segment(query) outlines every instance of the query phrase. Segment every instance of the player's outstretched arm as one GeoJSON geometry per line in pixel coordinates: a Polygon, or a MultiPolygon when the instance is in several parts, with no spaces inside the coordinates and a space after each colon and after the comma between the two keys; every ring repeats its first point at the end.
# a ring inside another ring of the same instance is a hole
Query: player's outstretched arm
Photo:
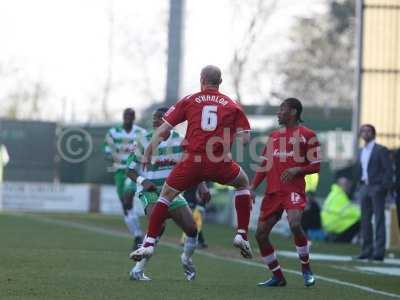
{"type": "Polygon", "coordinates": [[[307,165],[300,167],[294,167],[286,169],[281,175],[281,179],[283,182],[287,182],[291,180],[295,177],[299,175],[306,175],[320,172],[321,158],[321,153],[320,144],[316,136],[314,134],[307,142],[306,157],[307,165]]]}
{"type": "Polygon", "coordinates": [[[304,167],[300,169],[300,173],[305,175],[309,174],[318,173],[320,172],[320,162],[313,162],[315,163],[311,163],[304,167]]]}
{"type": "Polygon", "coordinates": [[[127,160],[127,166],[126,173],[127,177],[131,179],[132,181],[137,183],[137,184],[142,186],[144,190],[149,191],[156,190],[156,187],[153,182],[152,182],[146,178],[140,175],[140,161],[141,153],[143,148],[139,146],[137,142],[136,141],[132,148],[132,151],[127,160]]]}
{"type": "Polygon", "coordinates": [[[267,162],[266,159],[263,159],[260,164],[257,168],[256,172],[253,178],[250,183],[250,189],[251,197],[253,204],[255,201],[256,195],[255,191],[263,180],[266,178],[266,174],[267,174],[266,170],[267,166],[267,162]]]}
{"type": "Polygon", "coordinates": [[[308,163],[307,165],[301,168],[300,169],[300,174],[305,175],[309,174],[318,173],[320,172],[321,160],[321,150],[320,143],[315,135],[309,140],[308,139],[307,148],[306,159],[308,163]]]}
{"type": "Polygon", "coordinates": [[[266,145],[264,148],[260,157],[260,162],[256,170],[256,172],[252,180],[251,179],[250,188],[251,190],[255,190],[265,178],[267,174],[268,168],[269,167],[267,164],[268,159],[267,155],[268,145],[268,141],[266,145]]]}
{"type": "Polygon", "coordinates": [[[144,170],[150,162],[154,152],[162,141],[168,138],[173,127],[169,124],[165,122],[160,126],[158,127],[153,135],[151,140],[145,151],[144,155],[142,159],[142,164],[144,170]]]}
{"type": "Polygon", "coordinates": [[[284,171],[281,176],[281,180],[284,182],[287,182],[291,180],[295,177],[299,175],[306,175],[320,172],[320,162],[315,162],[317,163],[310,163],[307,165],[303,167],[295,167],[289,168],[284,171]]]}
{"type": "Polygon", "coordinates": [[[156,189],[156,187],[151,181],[144,177],[139,175],[137,171],[133,169],[128,169],[127,171],[127,175],[130,179],[138,184],[142,185],[143,189],[147,191],[157,190],[156,189]]]}
{"type": "Polygon", "coordinates": [[[264,179],[266,176],[266,160],[263,160],[260,164],[256,171],[256,172],[251,182],[250,187],[253,190],[257,189],[257,188],[264,179]]]}

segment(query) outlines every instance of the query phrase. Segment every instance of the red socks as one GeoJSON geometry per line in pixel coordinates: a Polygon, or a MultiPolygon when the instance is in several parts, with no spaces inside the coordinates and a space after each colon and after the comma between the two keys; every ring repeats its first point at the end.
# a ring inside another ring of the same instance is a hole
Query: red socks
{"type": "Polygon", "coordinates": [[[157,201],[157,202],[153,208],[152,211],[149,221],[148,229],[147,238],[144,244],[144,247],[151,246],[155,245],[153,244],[150,242],[154,240],[160,235],[165,221],[168,215],[168,210],[169,206],[164,202],[166,201],[157,201]],[[148,243],[147,239],[151,240],[148,243]]]}
{"type": "Polygon", "coordinates": [[[303,235],[299,235],[301,236],[296,236],[295,235],[294,240],[296,247],[297,253],[298,253],[301,264],[303,274],[305,272],[309,272],[311,271],[310,267],[309,258],[309,249],[308,242],[307,238],[303,235]]]}
{"type": "Polygon", "coordinates": [[[276,254],[273,247],[271,246],[267,246],[263,248],[260,248],[260,252],[262,257],[262,259],[264,262],[272,272],[274,276],[280,279],[283,279],[284,277],[282,270],[276,257],[276,254]]]}
{"type": "Polygon", "coordinates": [[[238,233],[242,235],[245,240],[247,240],[247,234],[250,217],[251,206],[250,191],[248,190],[240,190],[235,192],[235,205],[237,216],[237,227],[238,233]]]}

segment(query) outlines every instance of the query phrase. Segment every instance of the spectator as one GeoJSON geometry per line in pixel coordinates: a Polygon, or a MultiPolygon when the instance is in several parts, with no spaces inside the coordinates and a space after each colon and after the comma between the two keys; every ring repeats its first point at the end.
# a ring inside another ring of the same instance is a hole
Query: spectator
{"type": "Polygon", "coordinates": [[[395,177],[395,189],[394,187],[395,198],[397,209],[397,215],[399,226],[400,229],[400,148],[394,152],[395,177]]]}
{"type": "Polygon", "coordinates": [[[390,157],[389,150],[385,147],[375,142],[376,132],[375,127],[369,123],[361,126],[360,131],[360,135],[366,144],[361,150],[358,157],[357,170],[357,174],[356,178],[359,184],[358,192],[359,200],[361,204],[361,222],[362,244],[362,249],[358,259],[372,259],[376,261],[383,261],[385,252],[386,235],[385,220],[385,215],[384,211],[386,194],[392,185],[393,175],[392,163],[390,157]],[[372,225],[372,216],[374,216],[374,231],[372,225]]]}
{"type": "Polygon", "coordinates": [[[360,208],[358,205],[352,203],[348,196],[351,189],[351,183],[346,177],[341,177],[337,179],[336,183],[331,186],[331,190],[326,199],[323,205],[321,215],[323,228],[328,235],[328,241],[348,243],[359,233],[361,213],[360,208]]]}

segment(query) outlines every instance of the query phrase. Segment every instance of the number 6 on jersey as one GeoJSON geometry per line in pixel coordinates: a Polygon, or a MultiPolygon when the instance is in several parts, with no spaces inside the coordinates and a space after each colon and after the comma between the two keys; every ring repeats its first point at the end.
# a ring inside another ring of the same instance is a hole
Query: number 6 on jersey
{"type": "Polygon", "coordinates": [[[217,111],[218,107],[214,105],[207,105],[203,107],[202,114],[201,126],[202,130],[207,131],[214,131],[217,127],[218,119],[217,115],[217,111]]]}

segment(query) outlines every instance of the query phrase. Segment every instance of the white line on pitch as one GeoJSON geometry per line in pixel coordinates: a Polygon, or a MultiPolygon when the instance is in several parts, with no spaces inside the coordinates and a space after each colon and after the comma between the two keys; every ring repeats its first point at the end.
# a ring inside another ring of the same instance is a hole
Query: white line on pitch
{"type": "MultiPolygon", "coordinates": [[[[131,238],[131,235],[114,230],[96,227],[91,225],[84,224],[70,221],[58,220],[41,216],[37,216],[28,214],[23,214],[17,213],[11,215],[20,216],[27,216],[35,220],[42,222],[56,225],[60,225],[65,227],[74,228],[97,233],[105,235],[115,236],[127,238],[131,238]]],[[[315,275],[315,278],[324,281],[349,287],[376,294],[400,299],[400,295],[375,289],[370,287],[338,280],[336,279],[318,275],[315,275]]],[[[263,264],[255,262],[242,260],[233,258],[228,258],[216,255],[205,251],[197,250],[196,253],[197,254],[219,260],[230,262],[234,262],[250,266],[257,267],[265,269],[266,268],[263,264]]],[[[181,250],[181,247],[175,244],[161,241],[161,245],[169,247],[174,249],[181,250]]],[[[284,268],[285,272],[301,276],[303,274],[301,272],[284,268]]]]}
{"type": "MultiPolygon", "coordinates": [[[[357,262],[351,256],[341,255],[334,255],[318,253],[311,253],[310,255],[310,259],[314,261],[322,261],[341,262],[357,262]]],[[[280,251],[278,252],[279,256],[282,256],[290,258],[298,259],[298,255],[297,252],[291,251],[280,251]]],[[[381,265],[400,265],[400,259],[387,258],[386,257],[384,261],[379,263],[381,265]]],[[[367,261],[364,262],[367,263],[367,261]]]]}

